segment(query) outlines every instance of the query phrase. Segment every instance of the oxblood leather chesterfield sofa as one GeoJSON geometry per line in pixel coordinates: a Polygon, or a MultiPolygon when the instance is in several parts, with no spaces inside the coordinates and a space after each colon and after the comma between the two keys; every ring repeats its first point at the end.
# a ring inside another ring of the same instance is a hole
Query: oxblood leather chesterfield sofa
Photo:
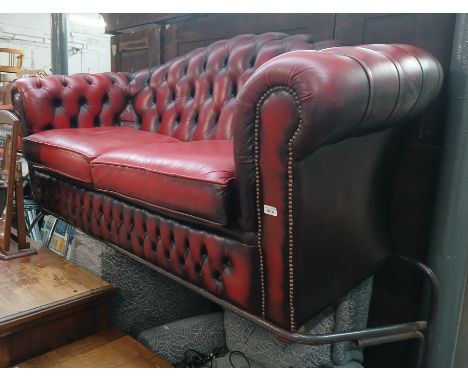
{"type": "Polygon", "coordinates": [[[23,152],[30,165],[34,199],[44,210],[141,260],[228,308],[237,307],[294,333],[305,321],[372,274],[392,252],[389,222],[392,171],[390,165],[395,129],[388,129],[417,114],[437,95],[442,84],[442,70],[436,58],[412,45],[333,46],[334,42],[314,43],[309,36],[268,33],[260,35],[243,35],[196,50],[160,66],[132,73],[81,74],[17,80],[12,89],[12,100],[24,126],[23,152]]]}

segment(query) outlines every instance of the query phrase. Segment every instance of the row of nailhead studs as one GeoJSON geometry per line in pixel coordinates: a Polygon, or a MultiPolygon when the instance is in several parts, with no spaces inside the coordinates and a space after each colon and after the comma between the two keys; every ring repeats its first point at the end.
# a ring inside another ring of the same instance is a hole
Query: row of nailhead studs
{"type": "Polygon", "coordinates": [[[255,169],[256,191],[256,207],[257,213],[258,235],[257,243],[260,259],[261,304],[262,316],[266,318],[266,304],[264,278],[264,261],[262,247],[262,218],[260,180],[259,151],[260,110],[263,103],[268,96],[274,92],[279,91],[287,91],[292,95],[296,104],[299,115],[299,124],[293,135],[288,143],[288,162],[287,166],[288,180],[288,265],[289,287],[290,328],[291,332],[296,330],[294,303],[294,288],[293,239],[293,144],[300,133],[303,125],[302,110],[297,93],[292,89],[287,86],[275,86],[262,95],[256,105],[256,113],[254,127],[254,157],[255,169]]]}

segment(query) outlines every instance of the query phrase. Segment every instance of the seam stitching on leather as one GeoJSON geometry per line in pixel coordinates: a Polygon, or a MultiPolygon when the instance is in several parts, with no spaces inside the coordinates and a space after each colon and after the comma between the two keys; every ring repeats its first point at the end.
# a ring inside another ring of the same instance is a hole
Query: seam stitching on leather
{"type": "MultiPolygon", "coordinates": [[[[206,179],[202,179],[178,174],[161,171],[149,169],[144,167],[126,165],[107,162],[95,162],[99,157],[91,161],[90,166],[96,170],[99,165],[104,167],[109,166],[122,168],[122,169],[142,171],[148,172],[157,175],[164,176],[192,181],[210,185],[210,184],[228,187],[229,185],[235,178],[234,176],[229,177],[224,181],[218,181],[206,179]]],[[[215,172],[223,172],[223,170],[218,170],[215,172]]]]}
{"type": "MultiPolygon", "coordinates": [[[[95,191],[100,191],[106,194],[119,196],[124,201],[131,202],[135,202],[135,201],[139,202],[143,205],[152,207],[157,210],[160,210],[172,213],[175,215],[187,216],[196,220],[211,224],[215,224],[216,226],[223,227],[227,225],[227,218],[225,222],[217,222],[213,220],[206,218],[190,214],[191,213],[180,211],[174,210],[174,209],[153,203],[144,201],[140,199],[134,198],[136,197],[126,195],[119,192],[104,188],[96,188],[95,191]]],[[[160,214],[162,212],[156,211],[160,214]]],[[[136,206],[140,208],[142,207],[136,206]]]]}
{"type": "Polygon", "coordinates": [[[390,55],[383,51],[380,51],[375,49],[371,49],[367,47],[360,47],[365,50],[369,50],[373,52],[376,52],[386,57],[394,66],[397,73],[399,87],[398,91],[398,95],[394,105],[391,111],[385,119],[380,124],[383,125],[390,119],[394,116],[395,112],[398,112],[402,101],[402,94],[405,87],[404,78],[402,78],[403,70],[401,64],[390,57],[390,55]]]}
{"type": "Polygon", "coordinates": [[[100,155],[88,155],[75,149],[66,147],[67,146],[62,146],[54,144],[47,142],[40,142],[42,141],[35,140],[29,136],[24,138],[23,137],[23,141],[29,142],[30,144],[37,145],[42,145],[51,147],[76,154],[82,157],[86,160],[90,162],[98,157],[100,155]]]}
{"type": "MultiPolygon", "coordinates": [[[[90,180],[86,180],[78,177],[50,167],[32,160],[28,160],[28,162],[32,163],[33,165],[52,173],[58,174],[62,176],[68,177],[85,184],[93,186],[92,181],[90,180]]],[[[91,175],[90,178],[91,179],[91,175]]]]}

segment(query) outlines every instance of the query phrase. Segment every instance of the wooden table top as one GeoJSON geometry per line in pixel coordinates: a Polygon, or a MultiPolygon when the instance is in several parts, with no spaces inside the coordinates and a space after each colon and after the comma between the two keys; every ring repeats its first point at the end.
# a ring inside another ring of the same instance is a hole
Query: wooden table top
{"type": "Polygon", "coordinates": [[[172,368],[170,364],[156,355],[143,345],[117,328],[111,328],[79,340],[18,364],[17,367],[24,368],[58,368],[63,367],[74,368],[172,368]]]}
{"type": "Polygon", "coordinates": [[[110,293],[115,291],[115,287],[66,260],[66,259],[51,252],[37,243],[32,243],[38,250],[39,254],[10,260],[0,260],[0,334],[3,327],[16,320],[42,312],[47,311],[66,304],[95,295],[110,293]]]}

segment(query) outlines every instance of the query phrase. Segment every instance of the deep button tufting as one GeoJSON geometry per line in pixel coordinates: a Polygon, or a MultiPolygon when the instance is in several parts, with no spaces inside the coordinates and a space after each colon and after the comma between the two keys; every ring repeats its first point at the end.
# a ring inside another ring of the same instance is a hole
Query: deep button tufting
{"type": "Polygon", "coordinates": [[[231,268],[232,266],[232,262],[229,257],[225,256],[224,256],[222,261],[223,265],[227,268],[231,268]]]}
{"type": "Polygon", "coordinates": [[[59,108],[58,107],[62,106],[62,100],[59,98],[54,98],[52,102],[52,103],[55,108],[59,108]]]}
{"type": "Polygon", "coordinates": [[[200,264],[198,263],[197,262],[194,266],[195,272],[199,274],[203,273],[202,272],[202,269],[200,264]]]}
{"type": "Polygon", "coordinates": [[[78,99],[79,108],[80,107],[87,105],[87,101],[85,97],[84,96],[80,96],[78,99]]]}
{"type": "Polygon", "coordinates": [[[99,116],[96,116],[93,121],[93,125],[96,126],[100,126],[101,122],[99,116]]]}
{"type": "Polygon", "coordinates": [[[216,271],[213,271],[212,274],[213,279],[218,282],[222,281],[221,280],[221,276],[220,272],[216,271]]]}
{"type": "Polygon", "coordinates": [[[26,135],[44,130],[49,124],[51,128],[86,127],[94,127],[98,123],[93,123],[96,116],[100,118],[99,126],[124,125],[132,125],[143,130],[169,135],[184,141],[212,139],[232,139],[234,129],[233,122],[233,105],[227,101],[239,91],[235,88],[230,92],[224,84],[228,81],[238,81],[239,87],[247,81],[254,71],[246,71],[243,63],[250,61],[250,65],[261,64],[286,50],[313,49],[315,45],[309,44],[306,36],[289,36],[279,33],[268,33],[260,35],[248,35],[238,36],[230,40],[216,42],[205,48],[200,48],[161,66],[132,73],[76,74],[66,77],[53,75],[43,79],[20,79],[13,84],[12,93],[25,94],[30,90],[52,102],[52,95],[61,94],[61,102],[68,107],[79,100],[80,108],[76,126],[68,123],[62,112],[57,112],[55,104],[41,109],[41,116],[37,116],[37,107],[33,100],[37,97],[13,97],[13,101],[17,107],[23,109],[25,117],[23,123],[26,135]],[[189,119],[184,120],[176,130],[171,125],[174,112],[191,114],[189,108],[196,109],[200,114],[200,122],[194,127],[189,119]],[[216,99],[216,107],[225,122],[216,126],[211,126],[210,109],[209,104],[212,97],[216,99]],[[160,126],[154,126],[156,114],[160,116],[160,126]],[[177,101],[177,110],[170,104],[177,101]],[[80,98],[86,95],[87,103],[80,98]],[[66,81],[67,91],[62,91],[66,81]],[[155,100],[148,97],[151,92],[155,100]],[[43,92],[40,87],[48,91],[43,92]]]}
{"type": "Polygon", "coordinates": [[[78,117],[77,115],[70,117],[70,127],[73,128],[77,128],[78,126],[78,117]]]}
{"type": "Polygon", "coordinates": [[[200,254],[202,261],[202,263],[207,259],[208,255],[207,248],[203,245],[200,250],[200,254]]]}
{"type": "Polygon", "coordinates": [[[185,265],[185,257],[183,256],[179,256],[178,259],[179,259],[179,263],[182,265],[185,265]]]}

